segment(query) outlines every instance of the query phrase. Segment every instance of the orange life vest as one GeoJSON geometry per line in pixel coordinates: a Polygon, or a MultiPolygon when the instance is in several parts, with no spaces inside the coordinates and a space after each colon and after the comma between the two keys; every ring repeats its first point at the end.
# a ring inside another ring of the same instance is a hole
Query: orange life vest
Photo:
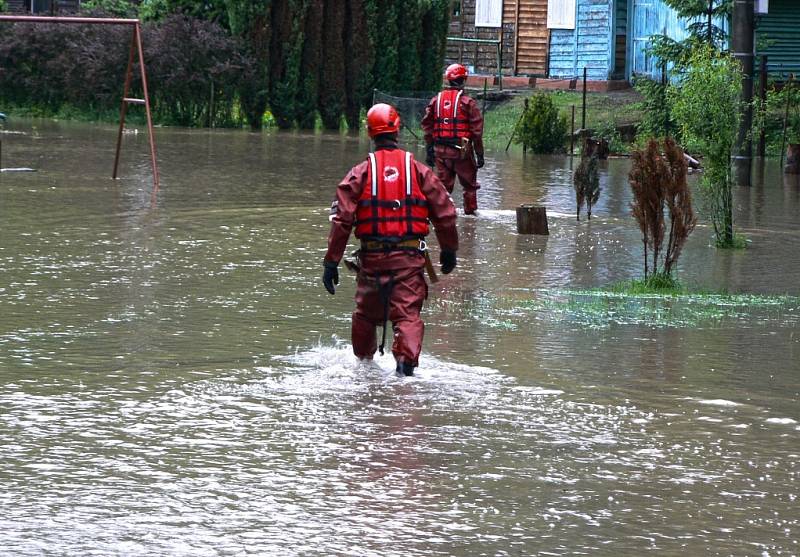
{"type": "Polygon", "coordinates": [[[470,137],[469,120],[464,104],[460,102],[463,91],[460,89],[448,89],[439,93],[437,97],[435,109],[436,111],[433,132],[434,140],[454,141],[459,138],[470,137]]]}
{"type": "Polygon", "coordinates": [[[429,233],[429,215],[427,201],[419,186],[412,153],[398,149],[388,150],[384,149],[369,154],[368,182],[359,200],[356,211],[355,236],[360,239],[395,242],[413,238],[421,238],[429,233]]]}

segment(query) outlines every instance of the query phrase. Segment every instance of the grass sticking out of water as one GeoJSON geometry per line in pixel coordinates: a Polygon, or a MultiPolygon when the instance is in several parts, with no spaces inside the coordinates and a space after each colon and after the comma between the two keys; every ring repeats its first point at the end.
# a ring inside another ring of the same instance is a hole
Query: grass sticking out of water
{"type": "Polygon", "coordinates": [[[747,327],[765,323],[796,326],[800,323],[800,298],[788,296],[733,295],[717,293],[688,293],[679,286],[672,289],[653,290],[640,285],[638,292],[631,288],[630,283],[623,283],[617,290],[553,291],[538,291],[534,299],[523,302],[518,308],[535,312],[545,319],[581,325],[588,328],[606,328],[613,325],[634,325],[661,328],[711,327],[734,324],[738,327],[747,327]]]}
{"type": "Polygon", "coordinates": [[[645,279],[635,279],[613,284],[607,289],[612,292],[634,296],[645,294],[658,294],[675,296],[688,293],[683,285],[671,276],[664,273],[658,273],[645,279]]]}

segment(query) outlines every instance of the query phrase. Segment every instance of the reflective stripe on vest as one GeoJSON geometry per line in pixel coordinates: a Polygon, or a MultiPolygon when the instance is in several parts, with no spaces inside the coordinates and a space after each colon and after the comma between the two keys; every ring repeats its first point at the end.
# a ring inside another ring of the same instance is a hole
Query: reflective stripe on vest
{"type": "Polygon", "coordinates": [[[469,120],[464,106],[460,101],[463,90],[448,89],[437,94],[436,110],[433,133],[434,139],[452,139],[464,137],[470,137],[469,120]],[[449,102],[451,106],[447,106],[449,102]]]}
{"type": "Polygon", "coordinates": [[[420,238],[429,233],[427,201],[419,186],[411,153],[398,149],[393,150],[381,150],[369,154],[369,187],[364,188],[356,210],[355,237],[363,238],[392,242],[410,238],[420,238]]]}

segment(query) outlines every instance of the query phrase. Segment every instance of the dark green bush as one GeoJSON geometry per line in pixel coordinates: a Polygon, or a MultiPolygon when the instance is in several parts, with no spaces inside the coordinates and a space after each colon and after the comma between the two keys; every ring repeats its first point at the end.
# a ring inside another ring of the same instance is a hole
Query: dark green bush
{"type": "Polygon", "coordinates": [[[529,99],[528,107],[520,122],[516,137],[516,141],[523,144],[526,148],[537,154],[546,154],[553,153],[562,149],[567,136],[567,120],[565,116],[559,115],[558,110],[550,97],[545,93],[537,93],[529,99]]]}

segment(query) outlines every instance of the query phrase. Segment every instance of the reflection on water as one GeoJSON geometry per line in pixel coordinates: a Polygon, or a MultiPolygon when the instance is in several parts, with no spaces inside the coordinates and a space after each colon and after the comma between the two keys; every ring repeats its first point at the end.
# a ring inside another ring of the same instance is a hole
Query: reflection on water
{"type": "Polygon", "coordinates": [[[601,198],[591,222],[575,222],[569,160],[497,154],[482,173],[479,216],[459,218],[462,243],[458,270],[431,288],[424,350],[418,377],[395,378],[390,355],[366,365],[356,362],[347,343],[354,282],[345,274],[336,297],[325,294],[318,279],[328,226],[326,208],[341,177],[368,149],[365,140],[346,136],[159,130],[162,186],[152,209],[146,138],[126,135],[121,181],[110,181],[114,128],[16,121],[17,134],[3,138],[6,165],[36,167],[38,173],[0,177],[0,500],[3,555],[141,555],[428,555],[785,554],[797,554],[798,434],[800,263],[795,257],[800,217],[800,184],[782,177],[776,163],[757,170],[753,188],[737,190],[737,223],[752,242],[744,252],[719,252],[710,247],[710,228],[701,222],[678,264],[681,281],[734,296],[638,300],[586,291],[641,273],[641,242],[628,210],[627,160],[610,160],[603,170],[601,198]],[[548,206],[550,237],[517,236],[513,209],[522,202],[548,206]]]}

